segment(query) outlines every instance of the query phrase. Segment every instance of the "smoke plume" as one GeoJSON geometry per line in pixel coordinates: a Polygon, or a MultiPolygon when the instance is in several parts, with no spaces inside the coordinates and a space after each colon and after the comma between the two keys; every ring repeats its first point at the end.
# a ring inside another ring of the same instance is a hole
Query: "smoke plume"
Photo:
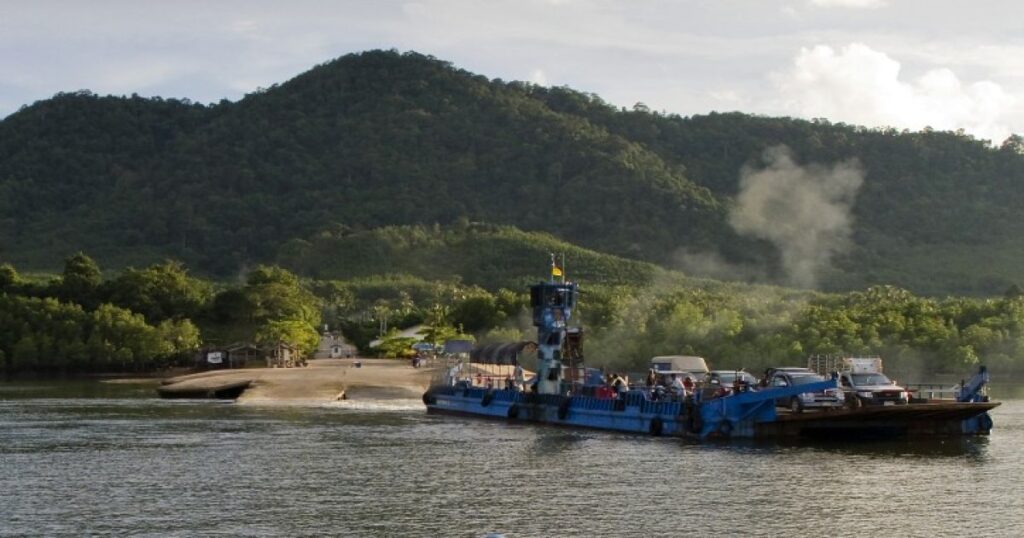
{"type": "Polygon", "coordinates": [[[673,252],[671,259],[674,267],[691,276],[709,278],[725,281],[758,282],[765,282],[770,281],[766,272],[762,267],[732,263],[723,258],[719,253],[712,251],[696,251],[681,247],[673,252]]]}
{"type": "Polygon", "coordinates": [[[864,178],[860,163],[855,159],[842,162],[831,167],[817,164],[802,166],[795,163],[789,148],[777,146],[764,151],[764,168],[756,169],[745,167],[741,172],[740,191],[730,217],[730,223],[738,233],[768,240],[778,248],[789,285],[806,288],[814,288],[822,270],[827,269],[833,257],[849,249],[852,229],[851,209],[864,178]]]}

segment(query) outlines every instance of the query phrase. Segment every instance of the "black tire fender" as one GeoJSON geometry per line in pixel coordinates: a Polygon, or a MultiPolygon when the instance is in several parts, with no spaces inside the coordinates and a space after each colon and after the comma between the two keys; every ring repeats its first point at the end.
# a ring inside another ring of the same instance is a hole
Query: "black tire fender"
{"type": "Polygon", "coordinates": [[[513,403],[508,409],[507,414],[508,419],[517,419],[519,415],[519,408],[518,404],[513,403]]]}
{"type": "Polygon", "coordinates": [[[649,426],[649,431],[651,435],[656,436],[661,436],[663,429],[663,420],[659,417],[655,417],[651,419],[649,426]]]}
{"type": "Polygon", "coordinates": [[[568,397],[564,397],[560,403],[558,409],[558,416],[559,420],[566,420],[569,410],[571,403],[571,399],[568,397]]]}
{"type": "Polygon", "coordinates": [[[733,430],[733,424],[728,420],[723,419],[718,428],[718,433],[724,437],[730,437],[733,430]]]}
{"type": "Polygon", "coordinates": [[[702,421],[699,415],[700,414],[698,409],[695,408],[690,410],[690,412],[687,418],[687,427],[688,431],[695,434],[700,432],[703,427],[702,421]]]}
{"type": "Polygon", "coordinates": [[[436,403],[436,397],[432,393],[428,391],[428,392],[424,393],[422,398],[424,405],[432,405],[436,403]]]}
{"type": "Polygon", "coordinates": [[[494,398],[494,392],[496,392],[492,389],[484,393],[481,399],[481,406],[486,407],[490,405],[494,398]]]}

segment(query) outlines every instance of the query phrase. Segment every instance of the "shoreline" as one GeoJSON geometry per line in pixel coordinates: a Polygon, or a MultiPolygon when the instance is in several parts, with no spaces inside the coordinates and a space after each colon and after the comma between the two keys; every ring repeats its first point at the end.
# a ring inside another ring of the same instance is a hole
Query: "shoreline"
{"type": "Polygon", "coordinates": [[[330,402],[345,400],[380,400],[419,399],[426,390],[436,369],[427,367],[413,368],[408,361],[391,359],[371,359],[352,358],[348,359],[310,359],[308,366],[295,368],[252,368],[208,371],[162,379],[159,389],[164,397],[173,397],[177,393],[211,392],[223,387],[249,383],[236,399],[238,403],[280,401],[330,402]],[[357,360],[362,367],[354,367],[357,360]]]}

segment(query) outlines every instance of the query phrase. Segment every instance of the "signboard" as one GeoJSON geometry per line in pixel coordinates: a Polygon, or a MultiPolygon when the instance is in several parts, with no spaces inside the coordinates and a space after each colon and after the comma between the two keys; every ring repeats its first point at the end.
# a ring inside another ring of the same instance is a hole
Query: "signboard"
{"type": "Polygon", "coordinates": [[[216,351],[212,352],[208,352],[206,357],[208,364],[222,364],[224,359],[224,352],[220,351],[216,351]]]}

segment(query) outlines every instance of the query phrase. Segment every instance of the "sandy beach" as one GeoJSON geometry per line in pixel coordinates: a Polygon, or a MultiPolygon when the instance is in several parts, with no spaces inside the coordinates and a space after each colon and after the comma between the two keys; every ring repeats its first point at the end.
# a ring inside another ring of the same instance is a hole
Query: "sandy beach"
{"type": "Polygon", "coordinates": [[[237,400],[242,403],[266,401],[285,402],[289,401],[330,402],[345,398],[351,400],[376,400],[420,398],[428,386],[436,368],[413,368],[408,360],[382,359],[317,359],[309,361],[309,366],[296,368],[254,368],[210,371],[170,378],[163,381],[163,386],[175,390],[201,390],[227,384],[251,380],[251,385],[237,400]],[[361,363],[361,367],[354,367],[357,361],[361,363]]]}

